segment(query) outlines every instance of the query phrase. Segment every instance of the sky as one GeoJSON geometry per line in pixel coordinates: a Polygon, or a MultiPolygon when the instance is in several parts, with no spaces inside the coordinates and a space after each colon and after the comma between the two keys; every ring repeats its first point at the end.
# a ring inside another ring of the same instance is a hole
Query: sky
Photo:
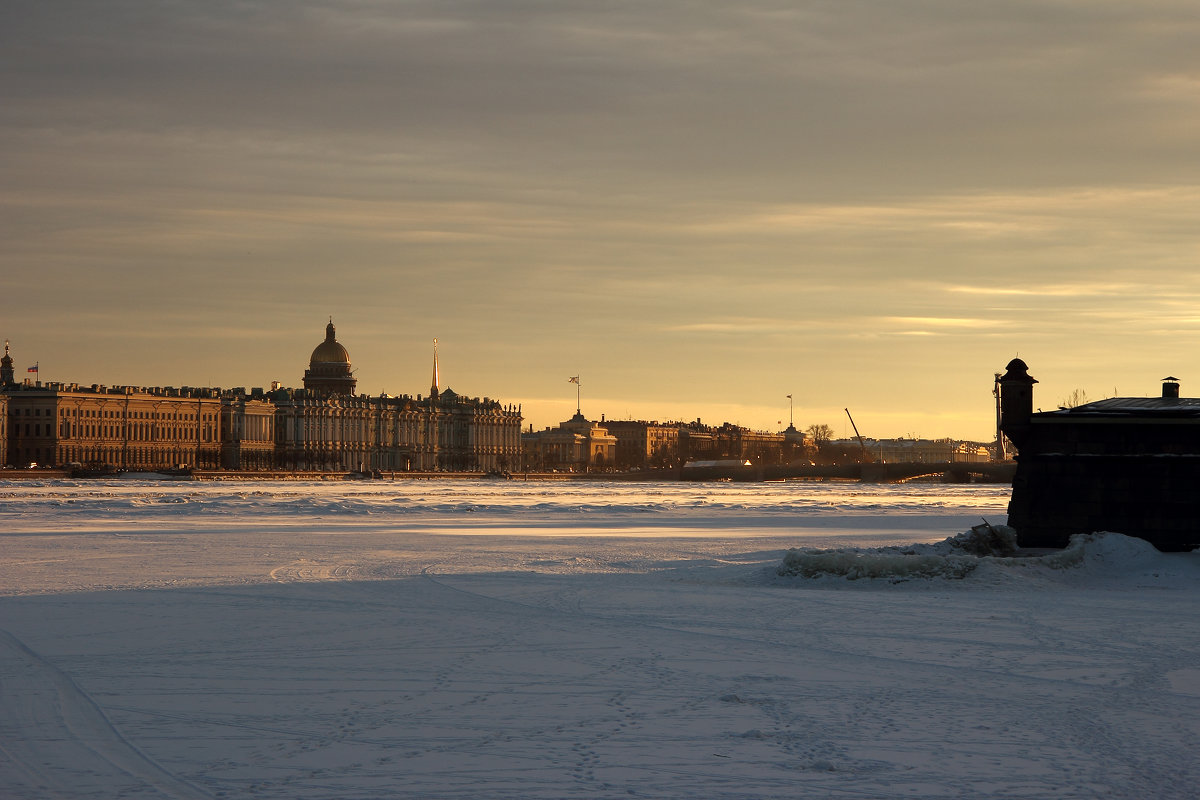
{"type": "Polygon", "coordinates": [[[1078,389],[1091,397],[1157,395],[1161,377],[1179,376],[1185,395],[1200,396],[1200,47],[1200,8],[1193,2],[1008,2],[857,0],[794,2],[223,0],[161,2],[7,0],[0,9],[0,337],[10,340],[19,371],[37,362],[41,380],[132,385],[297,386],[330,317],[352,358],[360,393],[427,394],[436,336],[443,388],[518,404],[537,430],[573,415],[577,374],[588,418],[729,421],[763,431],[825,423],[848,435],[847,407],[865,437],[994,437],[993,375],[1019,354],[1037,380],[1035,406],[1050,410],[1078,389]]]}

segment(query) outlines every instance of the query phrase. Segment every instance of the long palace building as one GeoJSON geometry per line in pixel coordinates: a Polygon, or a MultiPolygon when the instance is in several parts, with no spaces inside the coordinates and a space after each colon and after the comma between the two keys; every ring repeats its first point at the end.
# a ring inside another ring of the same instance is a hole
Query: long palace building
{"type": "Polygon", "coordinates": [[[521,408],[488,398],[468,398],[440,388],[436,348],[430,396],[358,396],[348,351],[337,341],[331,320],[324,340],[314,349],[301,388],[243,389],[107,386],[17,381],[7,341],[0,365],[0,415],[7,423],[0,428],[0,464],[21,467],[34,465],[106,470],[220,469],[352,472],[397,471],[506,471],[519,469],[521,454],[521,408]]]}

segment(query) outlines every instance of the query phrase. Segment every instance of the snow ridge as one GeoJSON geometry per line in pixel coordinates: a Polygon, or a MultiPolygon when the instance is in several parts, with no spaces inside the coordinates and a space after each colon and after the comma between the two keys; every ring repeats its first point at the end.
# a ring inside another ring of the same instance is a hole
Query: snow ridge
{"type": "Polygon", "coordinates": [[[1017,552],[1015,531],[1009,527],[984,524],[938,543],[872,548],[793,549],[786,553],[776,572],[781,577],[837,577],[849,580],[872,579],[893,582],[915,579],[940,579],[962,580],[984,567],[1005,570],[1058,570],[1075,569],[1093,578],[1118,577],[1166,566],[1173,562],[1144,540],[1110,532],[1074,535],[1064,550],[1049,553],[1022,555],[1017,552]]]}

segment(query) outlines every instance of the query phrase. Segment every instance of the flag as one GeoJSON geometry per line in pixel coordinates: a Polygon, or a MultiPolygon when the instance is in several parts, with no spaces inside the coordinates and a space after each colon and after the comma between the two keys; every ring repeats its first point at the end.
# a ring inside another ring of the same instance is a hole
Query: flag
{"type": "Polygon", "coordinates": [[[36,365],[27,368],[27,373],[39,373],[39,368],[38,364],[34,364],[36,365]]]}
{"type": "Polygon", "coordinates": [[[789,394],[786,396],[789,400],[793,398],[793,395],[791,394],[789,394]]]}
{"type": "Polygon", "coordinates": [[[579,376],[576,376],[568,378],[568,382],[579,384],[580,382],[580,378],[579,376]]]}

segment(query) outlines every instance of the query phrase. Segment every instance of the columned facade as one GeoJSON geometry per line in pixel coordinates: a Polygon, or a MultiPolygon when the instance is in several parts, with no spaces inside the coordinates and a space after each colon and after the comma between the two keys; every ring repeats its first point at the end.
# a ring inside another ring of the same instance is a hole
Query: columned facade
{"type": "Polygon", "coordinates": [[[548,428],[541,432],[524,434],[523,441],[527,466],[539,470],[556,470],[587,471],[593,469],[610,469],[615,467],[617,451],[617,438],[600,424],[588,420],[578,411],[571,419],[563,422],[556,428],[548,428]]]}
{"type": "Polygon", "coordinates": [[[409,397],[316,397],[304,390],[281,389],[270,396],[275,410],[275,452],[279,468],[303,471],[506,471],[518,469],[520,461],[520,410],[495,401],[463,398],[446,391],[437,398],[413,399],[409,397]]]}
{"type": "MultiPolygon", "coordinates": [[[[149,471],[184,468],[250,470],[276,469],[319,472],[508,471],[520,468],[520,407],[438,390],[435,365],[434,394],[426,398],[357,395],[347,350],[336,341],[331,321],[324,340],[313,352],[302,389],[230,390],[187,388],[83,387],[73,384],[9,383],[0,389],[0,457],[4,464],[51,466],[100,471],[116,470],[149,471]]],[[[6,353],[2,365],[11,373],[11,357],[6,353]]]]}
{"type": "Polygon", "coordinates": [[[221,467],[228,470],[269,470],[275,467],[275,408],[256,390],[257,396],[248,397],[243,393],[235,390],[222,396],[221,413],[221,467]]]}
{"type": "Polygon", "coordinates": [[[220,458],[220,397],[214,389],[109,387],[32,383],[8,388],[8,462],[16,466],[74,466],[97,469],[159,470],[186,467],[217,468],[220,458]]]}

